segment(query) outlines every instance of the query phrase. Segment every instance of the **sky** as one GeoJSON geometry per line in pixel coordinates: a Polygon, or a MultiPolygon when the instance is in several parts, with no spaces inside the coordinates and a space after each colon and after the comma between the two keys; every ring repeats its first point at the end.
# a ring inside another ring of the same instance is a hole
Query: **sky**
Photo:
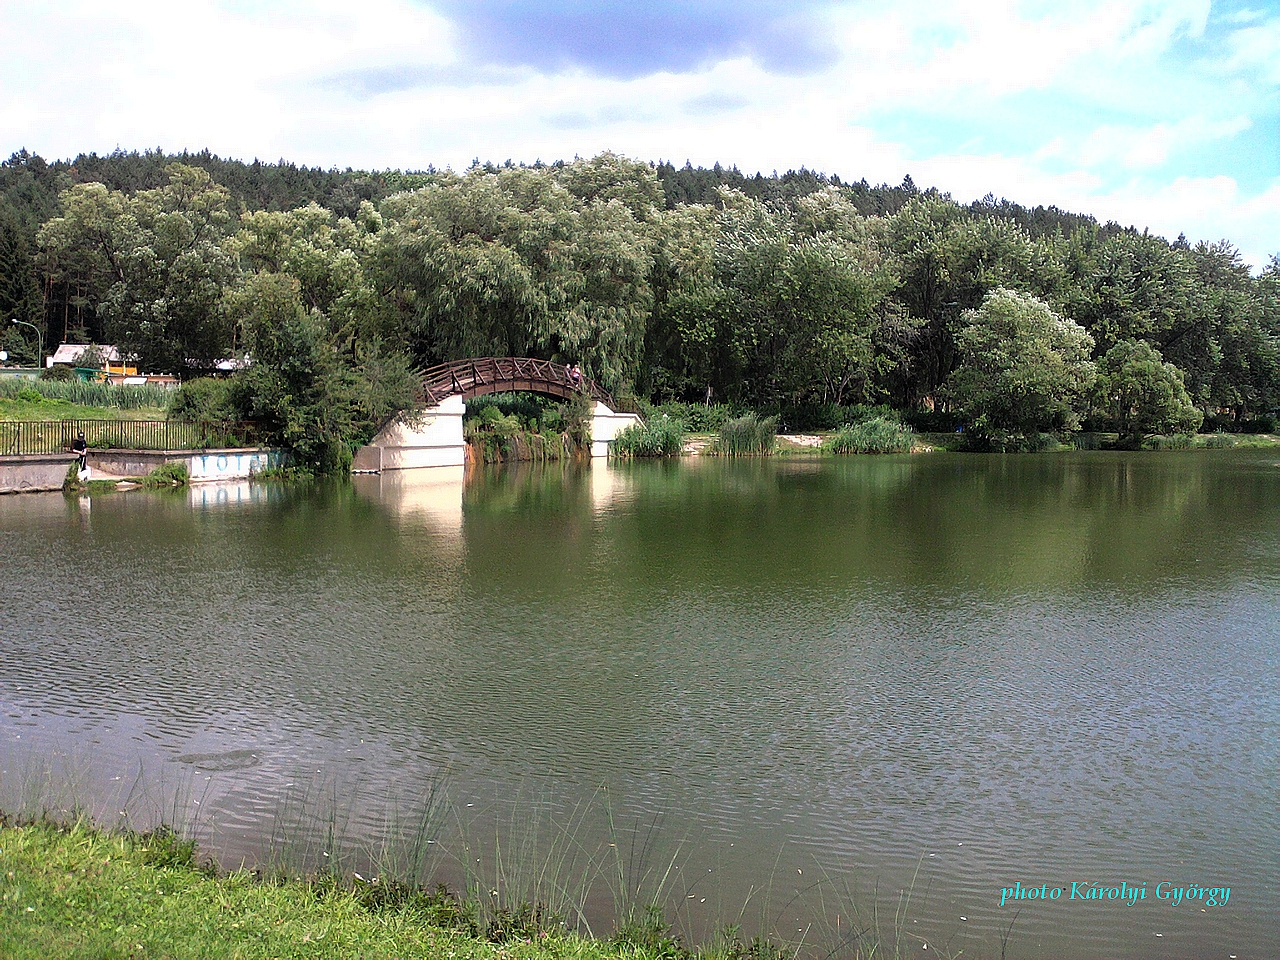
{"type": "Polygon", "coordinates": [[[121,2],[0,0],[0,153],[26,148],[49,159],[120,149],[210,150],[223,156],[372,169],[463,168],[480,161],[549,161],[612,151],[643,160],[733,166],[749,174],[806,167],[851,180],[936,186],[964,203],[989,193],[1027,205],[1048,204],[1195,242],[1228,239],[1256,269],[1280,251],[1280,0],[1025,0],[855,0],[278,0],[128,0],[121,2]]]}

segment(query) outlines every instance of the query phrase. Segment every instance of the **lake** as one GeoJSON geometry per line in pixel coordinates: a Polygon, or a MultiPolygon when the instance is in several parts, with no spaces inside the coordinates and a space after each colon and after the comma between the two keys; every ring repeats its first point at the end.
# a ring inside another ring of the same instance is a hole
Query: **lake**
{"type": "Polygon", "coordinates": [[[0,496],[0,807],[85,807],[106,822],[178,822],[224,863],[428,872],[511,896],[591,882],[576,898],[594,932],[607,932],[618,887],[657,890],[678,932],[696,939],[727,923],[794,939],[819,956],[868,926],[906,954],[1069,958],[1278,956],[1280,947],[1280,468],[1274,451],[956,455],[492,468],[466,480],[448,470],[301,487],[239,485],[70,499],[57,495],[0,496]]]}

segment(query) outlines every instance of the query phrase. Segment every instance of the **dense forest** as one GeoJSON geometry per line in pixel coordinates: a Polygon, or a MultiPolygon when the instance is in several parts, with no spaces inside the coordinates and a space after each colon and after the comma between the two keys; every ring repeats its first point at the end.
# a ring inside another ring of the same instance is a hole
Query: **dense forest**
{"type": "MultiPolygon", "coordinates": [[[[772,409],[886,404],[912,418],[998,436],[1069,430],[1088,422],[1136,434],[1260,423],[1280,408],[1280,262],[1254,276],[1228,242],[1191,245],[1073,213],[988,198],[966,206],[933,189],[848,182],[807,170],[747,177],[735,168],[655,165],[612,155],[532,166],[477,164],[467,171],[371,172],[230,161],[205,153],[168,155],[158,150],[48,162],[24,150],[0,165],[0,313],[41,327],[47,342],[111,342],[138,356],[144,368],[196,377],[218,359],[248,354],[255,364],[242,378],[239,411],[305,431],[292,405],[309,396],[312,419],[335,405],[348,411],[320,430],[331,444],[405,400],[412,369],[463,356],[530,355],[578,363],[617,395],[652,400],[721,401],[772,409]]],[[[1,344],[17,359],[35,359],[30,329],[6,323],[1,344]]]]}

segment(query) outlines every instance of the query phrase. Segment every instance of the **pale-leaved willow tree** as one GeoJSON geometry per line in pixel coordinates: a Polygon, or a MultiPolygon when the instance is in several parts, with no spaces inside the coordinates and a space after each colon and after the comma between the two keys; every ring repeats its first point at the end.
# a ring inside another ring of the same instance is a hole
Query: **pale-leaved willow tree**
{"type": "Polygon", "coordinates": [[[38,234],[43,266],[49,277],[79,289],[90,311],[93,339],[111,341],[127,354],[136,355],[146,369],[186,374],[209,367],[229,351],[234,329],[225,308],[224,293],[237,277],[236,260],[221,244],[233,219],[228,193],[199,168],[174,163],[167,168],[169,182],[159,188],[127,194],[94,182],[71,187],[60,197],[60,213],[45,224],[38,234]]]}

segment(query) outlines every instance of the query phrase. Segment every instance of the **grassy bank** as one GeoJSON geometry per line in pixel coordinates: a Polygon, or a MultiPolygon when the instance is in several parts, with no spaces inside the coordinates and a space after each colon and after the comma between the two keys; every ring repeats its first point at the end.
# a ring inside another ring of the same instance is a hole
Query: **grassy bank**
{"type": "Polygon", "coordinates": [[[260,958],[503,958],[601,958],[646,956],[634,947],[588,940],[571,934],[507,938],[498,943],[460,928],[450,910],[451,898],[375,898],[368,893],[376,884],[348,886],[323,880],[265,882],[247,871],[220,875],[197,864],[193,846],[163,832],[148,836],[107,834],[80,824],[65,828],[41,823],[0,828],[0,955],[11,960],[47,960],[51,958],[260,958]]]}
{"type": "Polygon", "coordinates": [[[509,901],[488,884],[504,885],[505,869],[462,899],[441,886],[427,888],[350,873],[303,876],[284,872],[220,871],[214,863],[201,860],[193,843],[164,828],[148,834],[101,830],[80,819],[63,825],[46,820],[16,822],[0,813],[0,956],[8,960],[140,960],[147,957],[258,960],[296,958],[542,960],[796,960],[800,957],[841,957],[845,960],[896,960],[925,947],[945,959],[949,952],[907,931],[910,890],[903,892],[883,934],[876,913],[860,921],[856,911],[844,914],[844,925],[819,916],[805,926],[798,941],[784,946],[761,937],[745,940],[736,926],[723,927],[699,947],[686,947],[655,904],[626,907],[612,935],[593,937],[546,906],[545,902],[509,901]]]}

